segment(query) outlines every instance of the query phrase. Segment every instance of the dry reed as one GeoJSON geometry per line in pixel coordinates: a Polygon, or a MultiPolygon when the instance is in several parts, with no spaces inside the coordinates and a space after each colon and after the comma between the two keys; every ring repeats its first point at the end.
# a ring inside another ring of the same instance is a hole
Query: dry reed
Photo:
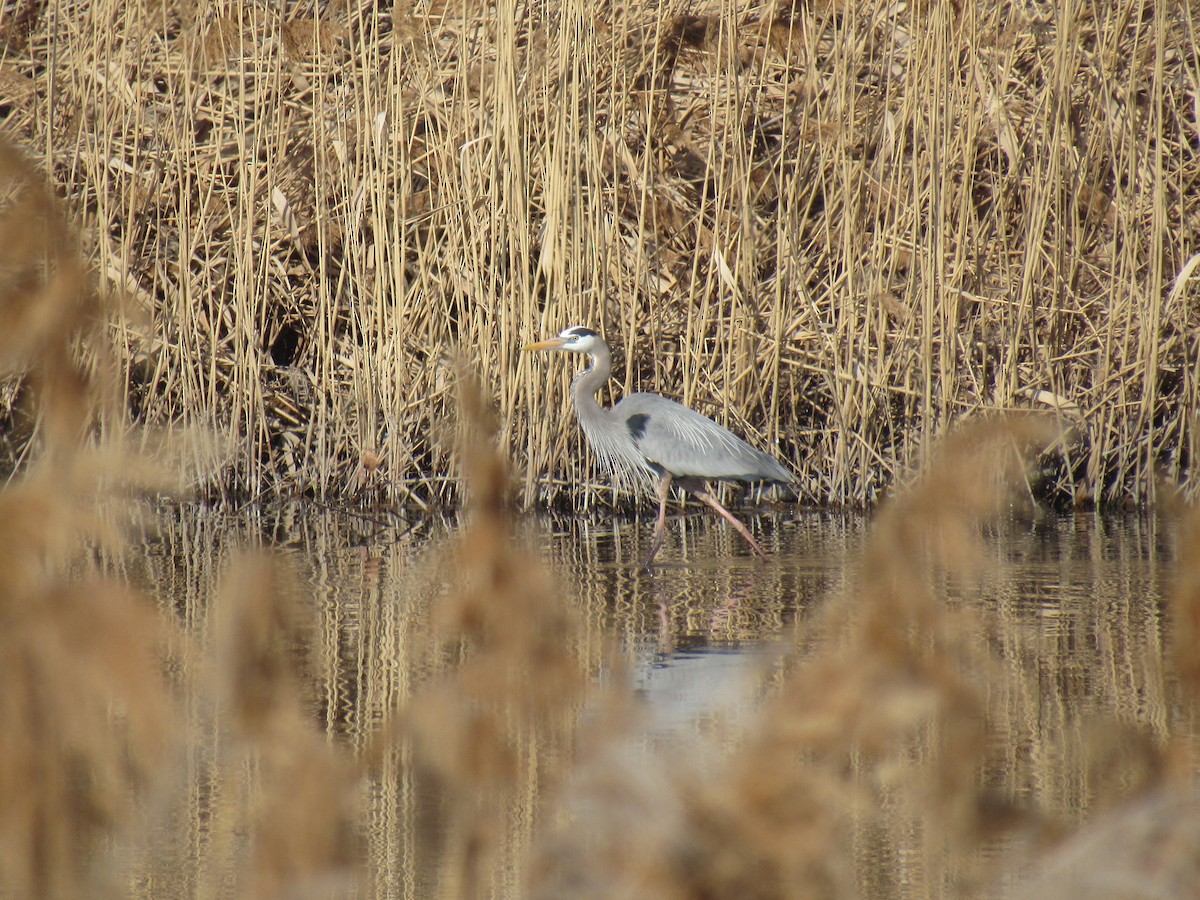
{"type": "Polygon", "coordinates": [[[434,611],[438,657],[454,648],[455,665],[421,687],[401,714],[403,726],[414,742],[419,777],[430,780],[451,804],[439,887],[444,896],[487,896],[498,869],[519,867],[506,840],[513,808],[522,808],[544,779],[570,769],[578,710],[591,674],[579,647],[577,622],[546,570],[517,545],[510,528],[508,468],[497,451],[495,418],[478,383],[463,367],[460,380],[463,432],[459,444],[469,495],[468,521],[448,555],[454,572],[448,593],[434,611]]]}
{"type": "MultiPolygon", "coordinates": [[[[4,130],[38,157],[89,237],[87,261],[127,303],[115,333],[129,416],[150,424],[192,422],[231,435],[236,447],[218,484],[239,494],[308,492],[426,503],[453,496],[450,462],[435,434],[452,409],[450,350],[458,349],[498,385],[503,441],[527,474],[523,500],[607,497],[568,419],[564,374],[517,358],[519,344],[577,322],[596,326],[626,351],[620,390],[655,389],[694,405],[777,452],[799,472],[806,502],[870,503],[912,466],[929,438],[982,410],[1047,409],[1065,425],[1038,489],[1062,503],[1149,501],[1159,476],[1180,482],[1197,454],[1197,124],[1193,100],[1200,75],[1195,4],[1070,0],[1050,6],[997,2],[631,5],[437,3],[385,12],[370,4],[80,3],[0,9],[4,130]]],[[[0,391],[0,416],[20,421],[19,390],[0,391]]],[[[7,429],[9,464],[25,452],[20,428],[7,429]]]]}
{"type": "Polygon", "coordinates": [[[9,144],[0,141],[0,367],[20,394],[21,443],[28,456],[21,477],[8,481],[0,495],[0,712],[0,890],[5,896],[58,898],[84,895],[106,864],[103,848],[128,828],[141,800],[160,785],[173,743],[173,701],[159,663],[174,633],[142,599],[121,583],[94,576],[73,580],[68,574],[94,547],[110,545],[116,536],[96,513],[96,501],[147,472],[118,453],[92,448],[106,397],[103,343],[96,336],[99,308],[85,276],[76,245],[40,174],[9,144]]]}
{"type": "MultiPolygon", "coordinates": [[[[218,808],[211,842],[201,855],[211,866],[191,880],[187,894],[219,896],[236,884],[241,895],[280,896],[327,882],[353,863],[355,770],[333,752],[294,698],[285,624],[297,622],[290,605],[298,595],[263,562],[233,577],[219,638],[216,671],[204,664],[177,623],[118,579],[102,576],[90,559],[96,553],[119,557],[129,492],[164,489],[178,478],[132,453],[114,423],[107,311],[89,281],[77,246],[43,180],[12,146],[0,141],[0,273],[0,363],[27,395],[24,471],[0,492],[0,707],[6,724],[0,733],[0,888],[5,897],[126,896],[131,872],[153,872],[155,860],[178,860],[179,848],[163,849],[162,837],[184,781],[178,777],[183,759],[200,759],[230,721],[235,747],[209,760],[214,773],[255,758],[261,775],[239,801],[218,808]],[[195,703],[207,710],[194,730],[182,728],[181,707],[195,703]],[[172,678],[170,662],[196,655],[185,677],[172,678]]],[[[180,452],[159,439],[166,460],[180,452]]],[[[183,441],[199,452],[202,442],[183,441]]]]}

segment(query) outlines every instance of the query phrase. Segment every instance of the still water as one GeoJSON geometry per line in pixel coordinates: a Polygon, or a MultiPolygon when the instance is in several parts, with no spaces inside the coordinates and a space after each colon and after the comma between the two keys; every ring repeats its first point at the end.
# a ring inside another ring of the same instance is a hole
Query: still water
{"type": "MultiPolygon", "coordinates": [[[[700,782],[748,748],[794,671],[816,649],[824,609],[840,597],[851,619],[870,522],[856,514],[764,514],[748,522],[774,556],[761,564],[730,529],[701,513],[675,516],[657,567],[642,569],[652,522],[562,517],[521,519],[506,538],[525,555],[510,572],[497,574],[490,550],[457,544],[466,523],[434,517],[405,521],[294,505],[269,508],[180,508],[157,520],[121,565],[201,647],[210,639],[210,605],[234,556],[262,547],[286,561],[313,625],[297,651],[304,708],[315,730],[343,757],[369,769],[360,817],[361,858],[324,896],[639,896],[622,878],[650,897],[673,878],[642,862],[614,872],[606,893],[577,871],[568,882],[536,875],[569,858],[576,837],[546,839],[547,821],[583,823],[584,843],[614,871],[658,840],[651,834],[628,846],[621,835],[678,803],[677,819],[715,799],[684,799],[665,787],[681,779],[700,782]],[[479,611],[450,613],[478,553],[500,604],[511,581],[514,617],[546,616],[544,606],[522,606],[530,571],[545,568],[550,599],[569,613],[563,631],[568,659],[545,677],[563,679],[562,701],[546,700],[527,721],[518,706],[504,713],[516,747],[498,789],[490,780],[435,741],[463,710],[484,705],[495,685],[479,685],[477,662],[521,623],[502,616],[492,626],[478,625],[479,611]],[[614,829],[595,809],[597,795],[642,810],[614,829]],[[379,763],[363,763],[395,727],[401,732],[379,763]],[[422,733],[430,708],[449,722],[422,733]],[[536,719],[543,714],[557,723],[542,730],[536,719]],[[583,686],[566,687],[578,669],[583,686]]],[[[952,657],[950,666],[978,696],[988,744],[971,789],[986,784],[990,799],[1034,824],[972,847],[970,865],[929,848],[929,823],[901,804],[905,766],[924,765],[935,755],[919,734],[899,752],[854,749],[841,766],[863,791],[842,810],[850,872],[832,875],[856,897],[992,896],[1017,887],[1045,834],[1047,845],[1157,782],[1165,748],[1192,747],[1198,726],[1174,683],[1167,645],[1164,595],[1172,568],[1174,527],[1150,517],[1104,519],[1082,515],[1008,522],[979,531],[978,558],[966,575],[937,574],[938,603],[964,620],[988,661],[952,657]]],[[[178,817],[190,850],[173,854],[169,879],[189,895],[223,895],[229,878],[213,874],[211,797],[250,792],[254,765],[231,777],[210,761],[191,764],[187,807],[178,817]]],[[[824,754],[806,732],[797,737],[796,760],[824,754]]],[[[930,692],[897,693],[897,717],[930,692]]],[[[193,718],[198,733],[223,729],[218,720],[193,718]]],[[[136,881],[144,889],[165,877],[140,869],[136,881]]]]}

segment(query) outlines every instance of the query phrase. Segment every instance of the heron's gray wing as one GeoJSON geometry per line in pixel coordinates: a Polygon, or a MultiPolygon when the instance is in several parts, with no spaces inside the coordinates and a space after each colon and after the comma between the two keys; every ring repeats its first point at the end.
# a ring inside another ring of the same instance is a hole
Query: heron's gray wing
{"type": "Polygon", "coordinates": [[[674,401],[653,393],[637,393],[626,396],[611,410],[618,422],[625,428],[636,447],[648,462],[678,477],[756,481],[762,480],[788,482],[794,478],[777,460],[753,447],[711,419],[674,401]]]}

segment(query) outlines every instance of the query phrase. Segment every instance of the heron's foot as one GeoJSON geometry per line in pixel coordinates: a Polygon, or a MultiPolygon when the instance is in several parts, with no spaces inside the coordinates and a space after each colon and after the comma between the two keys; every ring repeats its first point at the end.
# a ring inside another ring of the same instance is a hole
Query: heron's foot
{"type": "Polygon", "coordinates": [[[656,527],[650,551],[643,563],[643,567],[647,569],[651,568],[654,560],[664,542],[666,530],[665,526],[661,528],[656,527]]]}
{"type": "Polygon", "coordinates": [[[750,545],[752,549],[759,559],[764,562],[769,562],[771,558],[768,552],[750,535],[749,531],[742,527],[739,530],[750,545]]]}

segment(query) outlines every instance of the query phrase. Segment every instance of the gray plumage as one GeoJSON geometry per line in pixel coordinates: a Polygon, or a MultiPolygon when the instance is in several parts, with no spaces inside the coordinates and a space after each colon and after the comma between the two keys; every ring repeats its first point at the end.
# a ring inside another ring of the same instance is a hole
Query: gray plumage
{"type": "Polygon", "coordinates": [[[607,343],[595,332],[579,325],[562,331],[557,338],[529,345],[526,350],[560,350],[589,355],[592,365],[573,379],[571,390],[578,421],[600,462],[620,480],[658,480],[660,507],[654,545],[646,565],[651,562],[661,543],[665,522],[665,507],[672,479],[734,524],[760,556],[767,556],[745,527],[714,499],[704,482],[712,480],[791,483],[795,478],[774,458],[758,450],[710,418],[653,392],[629,394],[608,410],[598,403],[595,396],[611,376],[611,355],[607,343]]]}

